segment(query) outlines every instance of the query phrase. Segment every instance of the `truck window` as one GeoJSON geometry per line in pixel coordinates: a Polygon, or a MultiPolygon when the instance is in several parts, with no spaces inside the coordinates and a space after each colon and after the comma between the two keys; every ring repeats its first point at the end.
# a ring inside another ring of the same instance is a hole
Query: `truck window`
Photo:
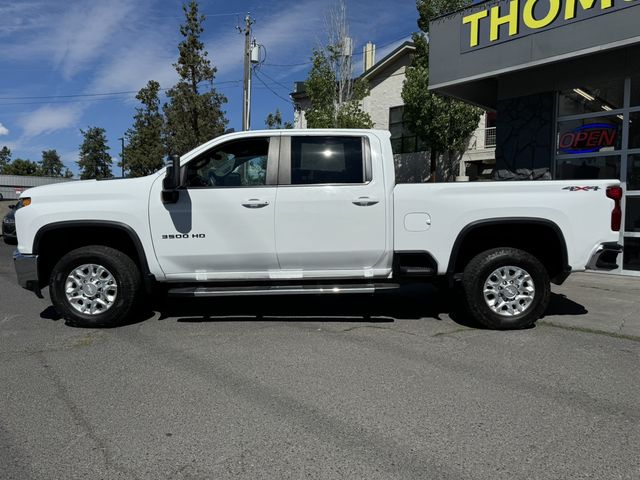
{"type": "Polygon", "coordinates": [[[269,137],[262,138],[252,138],[233,141],[213,148],[191,161],[187,164],[185,182],[187,187],[231,187],[258,186],[266,184],[267,165],[269,148],[269,137]]]}
{"type": "Polygon", "coordinates": [[[365,182],[364,170],[363,139],[359,137],[329,137],[307,136],[293,136],[291,140],[291,185],[318,184],[352,184],[365,182]]]}

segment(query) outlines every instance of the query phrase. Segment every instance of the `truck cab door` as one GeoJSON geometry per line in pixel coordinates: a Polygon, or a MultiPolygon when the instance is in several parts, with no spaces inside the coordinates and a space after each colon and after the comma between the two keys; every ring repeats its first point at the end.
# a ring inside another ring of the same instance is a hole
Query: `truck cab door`
{"type": "Polygon", "coordinates": [[[252,135],[213,146],[181,166],[182,185],[177,203],[161,203],[162,178],[155,183],[151,193],[149,212],[152,236],[155,252],[161,267],[169,281],[260,279],[269,278],[270,272],[279,268],[275,248],[274,227],[279,136],[252,135]]]}
{"type": "Polygon", "coordinates": [[[275,224],[276,247],[283,278],[324,278],[384,276],[389,274],[391,259],[387,251],[387,200],[380,154],[372,161],[371,138],[366,135],[335,135],[314,132],[304,135],[282,135],[281,143],[278,196],[276,205],[275,224]]]}

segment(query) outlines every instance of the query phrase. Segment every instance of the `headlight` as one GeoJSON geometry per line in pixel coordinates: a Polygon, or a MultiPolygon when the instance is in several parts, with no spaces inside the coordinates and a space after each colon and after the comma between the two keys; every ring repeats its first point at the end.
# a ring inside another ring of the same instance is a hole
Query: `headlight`
{"type": "Polygon", "coordinates": [[[17,209],[28,206],[31,204],[31,198],[29,197],[24,197],[19,199],[18,204],[16,207],[16,209],[17,209]]]}
{"type": "Polygon", "coordinates": [[[12,218],[5,218],[4,220],[3,218],[3,223],[8,224],[14,224],[15,222],[16,221],[12,218]]]}

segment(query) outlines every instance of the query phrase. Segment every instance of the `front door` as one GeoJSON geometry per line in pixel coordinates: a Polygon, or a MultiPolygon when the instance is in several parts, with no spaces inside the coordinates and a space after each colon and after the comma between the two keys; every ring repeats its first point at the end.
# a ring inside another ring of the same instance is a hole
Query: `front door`
{"type": "Polygon", "coordinates": [[[162,180],[155,182],[150,203],[150,222],[154,246],[157,258],[168,280],[228,280],[269,278],[270,272],[278,269],[274,236],[277,158],[279,147],[279,137],[254,136],[220,144],[197,156],[182,167],[183,186],[179,191],[179,201],[174,204],[162,204],[161,199],[162,180]]]}

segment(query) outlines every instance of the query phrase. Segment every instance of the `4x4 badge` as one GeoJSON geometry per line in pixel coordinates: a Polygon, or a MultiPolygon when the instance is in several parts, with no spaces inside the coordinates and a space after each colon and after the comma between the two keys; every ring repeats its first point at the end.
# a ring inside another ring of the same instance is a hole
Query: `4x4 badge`
{"type": "Polygon", "coordinates": [[[572,192],[579,191],[596,191],[600,190],[600,186],[568,186],[563,188],[563,190],[568,190],[572,192]]]}

